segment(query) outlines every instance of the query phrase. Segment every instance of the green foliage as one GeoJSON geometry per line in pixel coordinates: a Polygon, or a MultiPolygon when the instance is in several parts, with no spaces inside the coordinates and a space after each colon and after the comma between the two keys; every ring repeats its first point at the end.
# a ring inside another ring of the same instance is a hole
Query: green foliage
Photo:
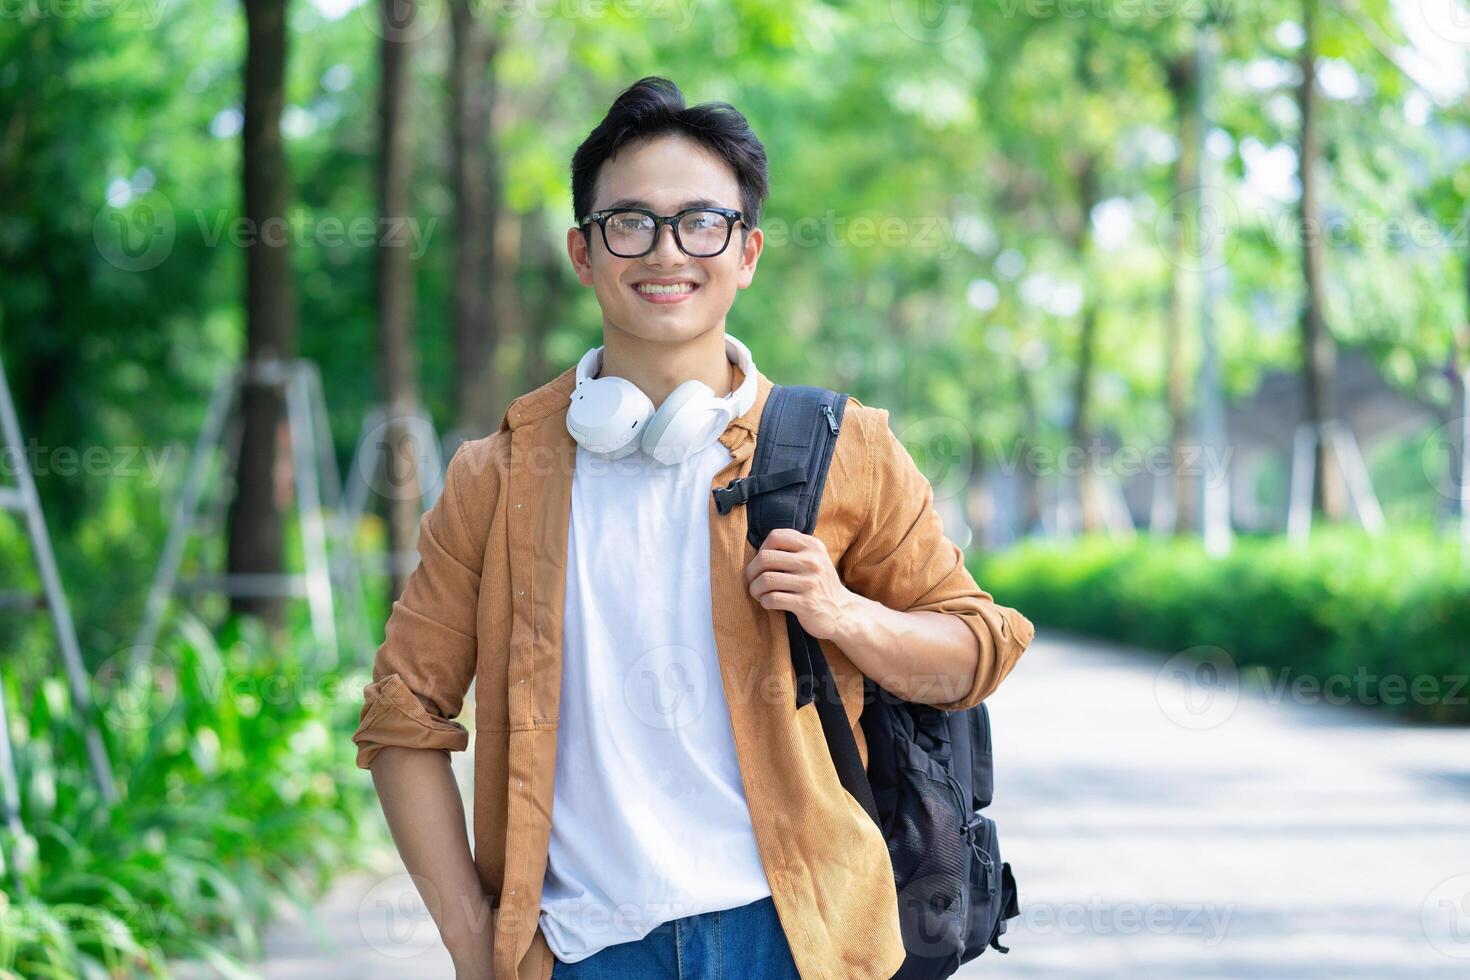
{"type": "Polygon", "coordinates": [[[1298,548],[1280,538],[1240,539],[1225,559],[1210,559],[1197,539],[1139,540],[1129,544],[1092,536],[1073,543],[1033,543],[975,560],[976,579],[1002,603],[1021,609],[1036,623],[1172,652],[1205,645],[1223,648],[1242,667],[1288,668],[1296,674],[1322,678],[1365,671],[1375,680],[1360,688],[1366,701],[1436,721],[1470,722],[1470,687],[1455,693],[1456,679],[1470,674],[1470,571],[1460,562],[1458,541],[1423,527],[1402,529],[1374,538],[1350,527],[1316,529],[1307,546],[1298,548]],[[1393,694],[1382,686],[1387,678],[1428,678],[1445,697],[1434,704],[1393,694]]]}
{"type": "MultiPolygon", "coordinates": [[[[761,223],[768,238],[754,286],[740,294],[727,322],[777,380],[838,386],[906,421],[943,415],[974,436],[977,467],[994,467],[1017,444],[1064,449],[1078,374],[1079,309],[1098,311],[1089,415],[1095,432],[1126,445],[1160,445],[1171,435],[1164,334],[1174,270],[1172,210],[1182,102],[1168,89],[1169,72],[1193,59],[1201,14],[1219,12],[1222,49],[1215,101],[1226,223],[1226,294],[1218,312],[1222,373],[1231,395],[1247,395],[1264,371],[1295,365],[1302,283],[1292,170],[1300,121],[1294,101],[1302,5],[1246,0],[1153,10],[1146,4],[929,4],[921,0],[716,0],[701,4],[473,4],[496,36],[497,161],[504,207],[495,289],[512,288],[524,322],[504,323],[500,359],[520,392],[545,380],[518,362],[530,344],[556,369],[600,339],[601,311],[563,258],[570,154],[622,88],[646,73],[672,76],[691,102],[729,100],[747,114],[769,153],[773,191],[761,223]],[[1095,208],[1084,214],[1079,174],[1095,169],[1095,208]],[[860,233],[861,222],[898,224],[897,238],[860,233]],[[1262,161],[1288,160],[1274,181],[1262,161]]],[[[132,7],[19,4],[0,24],[0,344],[26,435],[40,446],[38,481],[89,669],[105,671],[132,636],[209,391],[243,350],[239,159],[244,17],[234,0],[132,7]],[[157,263],[131,261],[133,240],[167,218],[173,235],[157,263]],[[92,449],[105,454],[101,471],[64,463],[92,449]]],[[[311,895],[360,830],[342,734],[356,719],[339,703],[274,702],[251,687],[313,685],[291,654],[310,634],[300,622],[287,649],[229,625],[217,644],[189,619],[163,652],[175,697],[141,728],[108,728],[128,797],[106,809],[90,790],[63,686],[49,678],[56,651],[46,618],[0,616],[0,661],[36,848],[28,915],[0,920],[0,971],[30,977],[162,970],[163,955],[197,954],[228,973],[253,954],[270,894],[311,895]]],[[[1165,648],[1217,643],[1245,663],[1446,674],[1464,668],[1465,580],[1446,542],[1410,529],[1371,543],[1329,528],[1300,553],[1281,542],[1243,540],[1229,560],[1209,562],[1195,543],[1031,545],[987,561],[980,579],[1036,620],[1165,648]]],[[[1403,70],[1413,58],[1388,0],[1318,5],[1321,59],[1332,81],[1320,98],[1322,208],[1333,225],[1324,294],[1332,334],[1376,356],[1386,378],[1441,408],[1451,400],[1444,368],[1454,329],[1465,330],[1469,120],[1465,105],[1431,96],[1403,70]]],[[[346,466],[375,391],[377,41],[373,4],[292,4],[284,132],[292,187],[292,250],[302,354],[320,364],[339,464],[346,466]]],[[[423,398],[443,430],[451,418],[453,204],[448,172],[447,17],[443,3],[422,4],[437,26],[416,47],[411,100],[417,354],[423,398]]],[[[1442,460],[1416,432],[1367,449],[1391,524],[1430,519],[1443,500],[1419,478],[1442,460]]],[[[0,589],[36,587],[24,534],[0,519],[0,589]]],[[[223,544],[215,526],[185,564],[217,568],[223,544]]],[[[1188,330],[1178,362],[1193,378],[1198,342],[1188,330]]],[[[362,528],[367,551],[381,551],[381,525],[362,528]]]]}
{"type": "Polygon", "coordinates": [[[250,976],[247,963],[261,954],[261,930],[279,899],[289,900],[307,915],[334,875],[359,866],[368,836],[371,789],[355,768],[348,733],[356,726],[358,677],[307,672],[293,652],[300,644],[272,644],[249,622],[227,625],[218,643],[199,622],[187,616],[153,662],[134,674],[119,659],[102,670],[100,707],[122,800],[109,807],[92,782],[77,722],[62,680],[51,676],[25,687],[7,673],[4,693],[22,790],[21,816],[27,837],[4,837],[5,866],[23,870],[26,899],[8,888],[0,916],[0,976],[168,976],[166,957],[204,959],[227,975],[250,976]]]}

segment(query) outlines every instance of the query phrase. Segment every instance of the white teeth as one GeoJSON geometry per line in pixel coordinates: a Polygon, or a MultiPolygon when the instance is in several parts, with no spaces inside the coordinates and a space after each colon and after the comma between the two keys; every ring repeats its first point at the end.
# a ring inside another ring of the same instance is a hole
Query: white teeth
{"type": "Polygon", "coordinates": [[[693,283],[683,283],[667,285],[645,283],[636,285],[635,289],[643,293],[658,295],[678,294],[692,292],[694,288],[693,283]]]}

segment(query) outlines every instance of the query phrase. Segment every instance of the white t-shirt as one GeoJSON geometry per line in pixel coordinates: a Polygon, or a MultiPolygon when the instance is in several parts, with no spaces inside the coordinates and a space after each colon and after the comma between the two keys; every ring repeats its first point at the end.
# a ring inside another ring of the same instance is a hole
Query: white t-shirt
{"type": "Polygon", "coordinates": [[[665,920],[744,905],[772,894],[757,849],[743,786],[714,638],[709,575],[710,483],[732,456],[716,439],[679,465],[663,465],[640,451],[610,462],[577,447],[568,541],[560,715],[548,862],[539,921],[551,950],[564,962],[576,962],[607,946],[640,939],[665,920]]]}

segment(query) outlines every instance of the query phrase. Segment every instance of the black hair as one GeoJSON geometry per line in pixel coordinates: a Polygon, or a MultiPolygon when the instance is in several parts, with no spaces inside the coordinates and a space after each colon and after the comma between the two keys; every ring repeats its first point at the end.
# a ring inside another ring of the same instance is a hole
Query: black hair
{"type": "Polygon", "coordinates": [[[724,160],[734,171],[740,190],[745,227],[756,228],[762,205],[769,192],[766,152],[742,113],[726,102],[711,102],[687,108],[682,94],[673,81],[655,75],[640,79],[620,93],[604,118],[574,152],[571,167],[574,220],[582,221],[592,209],[593,194],[601,166],[629,143],[668,134],[678,134],[692,139],[724,160]]]}

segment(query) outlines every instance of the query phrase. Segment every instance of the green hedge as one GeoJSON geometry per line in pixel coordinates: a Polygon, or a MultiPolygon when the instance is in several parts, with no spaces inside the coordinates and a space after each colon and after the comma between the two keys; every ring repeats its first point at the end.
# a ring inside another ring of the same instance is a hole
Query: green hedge
{"type": "Polygon", "coordinates": [[[971,560],[976,580],[1001,603],[1017,608],[1040,627],[1057,626],[1090,635],[1172,652],[1205,645],[1223,648],[1241,668],[1260,667],[1275,685],[1286,679],[1351,676],[1332,690],[1350,692],[1353,700],[1429,720],[1470,723],[1470,579],[1455,536],[1421,528],[1395,530],[1373,538],[1354,528],[1317,529],[1306,546],[1294,546],[1282,538],[1239,538],[1228,556],[1211,560],[1195,538],[1155,540],[1144,534],[1131,543],[1090,536],[1067,542],[1035,542],[971,560]]]}

